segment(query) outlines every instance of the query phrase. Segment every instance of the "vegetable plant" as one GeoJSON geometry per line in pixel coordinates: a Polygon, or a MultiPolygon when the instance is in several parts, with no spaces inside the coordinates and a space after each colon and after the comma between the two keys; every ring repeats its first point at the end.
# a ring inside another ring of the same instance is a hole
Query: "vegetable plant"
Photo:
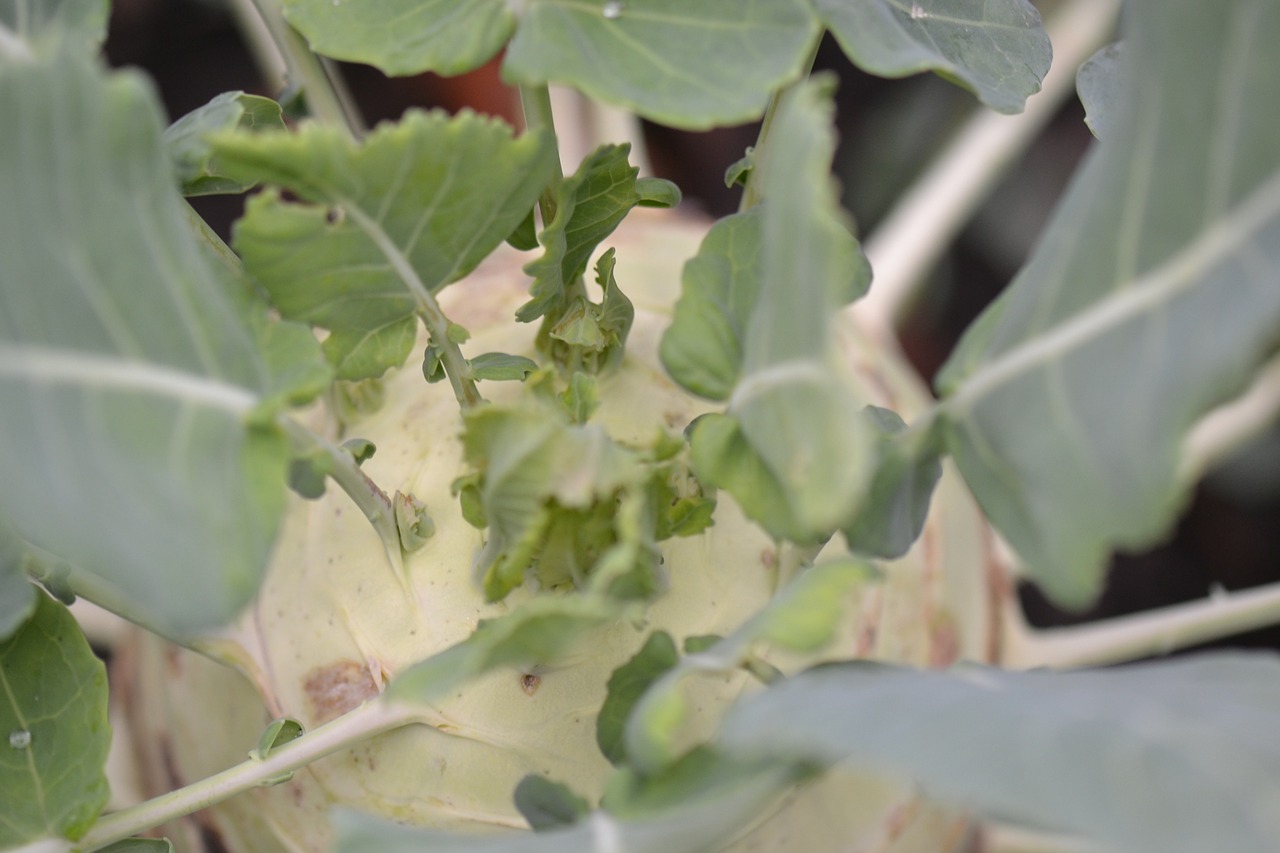
{"type": "Polygon", "coordinates": [[[1268,0],[1129,0],[1111,46],[1114,2],[1063,0],[1046,30],[1029,0],[258,0],[240,7],[266,64],[284,71],[279,101],[232,91],[169,124],[146,77],[98,59],[108,10],[103,0],[0,0],[0,737],[0,850],[449,851],[959,850],[1033,830],[1040,849],[1268,851],[1278,847],[1280,669],[1273,654],[1216,653],[1099,669],[1280,619],[1280,595],[1270,588],[1085,628],[1030,632],[1008,591],[1012,571],[1033,579],[1061,606],[1078,609],[1098,596],[1111,553],[1153,544],[1169,531],[1198,478],[1272,421],[1280,401],[1274,352],[1280,320],[1280,132],[1271,113],[1280,89],[1280,6],[1268,0]],[[899,352],[893,327],[924,269],[1073,79],[1097,139],[1024,268],[964,336],[930,392],[899,352]],[[890,78],[931,70],[967,89],[985,107],[864,244],[833,183],[833,81],[809,70],[823,32],[862,70],[890,78]],[[654,122],[695,130],[763,118],[758,143],[725,168],[741,210],[710,224],[679,210],[679,187],[642,173],[626,139],[599,139],[580,163],[563,161],[550,84],[654,122]],[[522,128],[470,113],[418,112],[366,129],[330,60],[365,62],[391,74],[468,72],[498,56],[525,109],[522,128]],[[80,598],[130,622],[108,679],[68,606],[80,598]],[[225,244],[183,198],[248,191],[245,211],[225,244]]]}

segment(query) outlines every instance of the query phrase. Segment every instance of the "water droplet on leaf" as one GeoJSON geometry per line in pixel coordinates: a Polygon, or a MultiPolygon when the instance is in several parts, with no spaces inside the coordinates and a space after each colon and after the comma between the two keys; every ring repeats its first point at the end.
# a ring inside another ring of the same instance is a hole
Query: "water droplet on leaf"
{"type": "Polygon", "coordinates": [[[914,20],[919,20],[927,16],[925,11],[920,3],[913,3],[910,12],[910,17],[914,20]]]}
{"type": "Polygon", "coordinates": [[[9,744],[12,748],[21,750],[26,748],[30,745],[32,737],[30,732],[26,730],[18,730],[9,733],[9,744]]]}
{"type": "Polygon", "coordinates": [[[602,9],[602,14],[605,19],[611,20],[615,20],[621,17],[625,4],[624,0],[609,0],[604,5],[602,9]]]}

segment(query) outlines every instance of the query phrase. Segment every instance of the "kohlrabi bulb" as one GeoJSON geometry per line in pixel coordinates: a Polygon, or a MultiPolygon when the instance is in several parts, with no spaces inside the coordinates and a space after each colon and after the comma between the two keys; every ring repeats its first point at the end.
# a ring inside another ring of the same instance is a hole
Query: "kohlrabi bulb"
{"type": "MultiPolygon", "coordinates": [[[[118,668],[128,677],[126,711],[150,793],[159,793],[241,762],[269,719],[288,715],[311,730],[375,696],[405,668],[466,638],[480,620],[501,615],[536,593],[521,588],[499,603],[487,603],[472,569],[484,535],[465,521],[450,486],[464,470],[459,408],[447,383],[428,385],[414,362],[385,377],[383,406],[347,422],[341,438],[367,438],[378,449],[362,468],[384,491],[411,493],[428,507],[436,532],[398,568],[392,564],[371,524],[333,484],[319,501],[294,500],[260,594],[238,623],[205,645],[240,671],[142,637],[118,668]]],[[[768,602],[779,586],[779,551],[767,535],[744,518],[729,495],[719,494],[713,525],[702,533],[661,543],[667,590],[649,606],[644,625],[625,620],[594,630],[568,656],[549,665],[492,671],[455,690],[429,713],[433,723],[407,726],[299,770],[291,781],[239,796],[173,829],[179,847],[251,853],[323,851],[330,839],[328,812],[334,805],[363,810],[399,821],[475,833],[526,831],[526,823],[513,806],[512,790],[527,773],[545,774],[595,801],[611,769],[595,741],[595,720],[610,674],[632,656],[654,629],[675,637],[730,633],[768,602]]],[[[934,495],[931,519],[910,554],[886,567],[884,580],[859,590],[847,603],[848,624],[823,658],[871,657],[923,665],[944,665],[960,657],[992,660],[996,635],[985,527],[956,477],[948,470],[934,495]]],[[[679,290],[680,264],[695,252],[704,229],[684,219],[637,210],[609,243],[618,248],[618,282],[637,307],[623,365],[599,381],[600,408],[593,419],[620,443],[645,443],[661,429],[677,434],[710,405],[685,393],[664,374],[655,352],[679,290]]],[[[842,771],[793,794],[734,842],[737,849],[944,851],[967,830],[964,817],[918,799],[907,785],[842,771]]],[[[527,286],[515,253],[502,253],[441,295],[451,319],[472,331],[465,351],[531,354],[535,329],[511,320],[527,286]]],[[[839,337],[867,401],[895,409],[907,419],[922,408],[926,393],[901,357],[846,326],[839,337]]],[[[689,738],[709,737],[725,706],[756,684],[748,674],[690,680],[690,706],[698,710],[689,738]]],[[[485,382],[480,391],[498,403],[523,393],[517,382],[485,382]]],[[[778,657],[785,670],[806,662],[778,657]]]]}

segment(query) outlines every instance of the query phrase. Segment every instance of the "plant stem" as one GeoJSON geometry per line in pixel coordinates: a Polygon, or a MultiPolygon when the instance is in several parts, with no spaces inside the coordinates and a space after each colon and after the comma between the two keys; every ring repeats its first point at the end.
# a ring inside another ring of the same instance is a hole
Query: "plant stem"
{"type": "Polygon", "coordinates": [[[354,140],[365,133],[364,122],[354,101],[331,64],[314,54],[300,35],[285,21],[279,0],[237,0],[236,10],[244,28],[251,36],[256,31],[260,37],[250,39],[265,77],[278,81],[282,63],[288,80],[302,87],[310,114],[325,125],[345,129],[354,140]],[[266,27],[276,48],[274,52],[269,51],[257,28],[252,22],[255,17],[266,27]]]}
{"type": "Polygon", "coordinates": [[[918,179],[864,243],[864,249],[875,273],[870,293],[847,310],[875,334],[891,338],[917,296],[921,285],[961,228],[1013,164],[1073,92],[1076,69],[1112,35],[1121,0],[1069,0],[1045,25],[1054,49],[1053,65],[1044,79],[1041,92],[1028,100],[1025,111],[1015,117],[980,108],[918,179]]]}
{"type": "Polygon", "coordinates": [[[1192,429],[1184,442],[1179,473],[1183,482],[1190,483],[1227,458],[1235,450],[1260,434],[1274,423],[1280,410],[1280,356],[1267,363],[1247,391],[1235,400],[1208,413],[1192,429]]]}
{"type": "Polygon", "coordinates": [[[544,228],[553,220],[556,210],[556,191],[564,177],[549,88],[545,85],[531,85],[521,84],[519,90],[526,128],[530,130],[544,130],[549,133],[556,144],[557,155],[554,161],[552,177],[539,198],[539,211],[544,228]]]}
{"type": "Polygon", "coordinates": [[[1244,631],[1280,622],[1280,583],[1229,593],[1219,590],[1204,599],[1076,627],[1036,630],[1027,626],[1014,602],[1006,603],[1001,665],[1011,668],[1049,667],[1064,668],[1112,664],[1163,654],[1244,631]]]}
{"type": "Polygon", "coordinates": [[[348,495],[377,531],[392,566],[399,579],[404,577],[401,544],[392,501],[382,489],[364,473],[351,454],[289,418],[281,417],[279,422],[299,455],[322,453],[331,461],[332,469],[329,475],[348,495]]]}
{"type": "Polygon", "coordinates": [[[448,338],[450,322],[427,286],[423,283],[413,266],[376,221],[350,200],[338,197],[334,199],[379,249],[415,299],[418,313],[430,334],[432,343],[441,349],[441,361],[459,403],[464,410],[484,402],[478,391],[469,366],[458,345],[448,338]]]}
{"type": "MultiPolygon", "coordinates": [[[[407,706],[392,704],[382,699],[374,699],[322,726],[274,750],[263,760],[252,759],[182,788],[132,807],[102,817],[78,843],[65,842],[65,846],[46,848],[51,852],[91,851],[132,836],[140,832],[221,802],[235,795],[270,783],[282,775],[377,735],[416,722],[418,712],[407,706]]],[[[17,853],[27,853],[21,847],[17,853]]]]}
{"type": "Polygon", "coordinates": [[[770,97],[752,153],[751,169],[748,175],[739,207],[739,212],[744,212],[758,205],[764,199],[761,189],[763,178],[760,166],[764,161],[761,155],[767,148],[776,113],[782,99],[789,91],[807,78],[816,59],[819,44],[815,42],[799,80],[778,89],[770,97]]]}

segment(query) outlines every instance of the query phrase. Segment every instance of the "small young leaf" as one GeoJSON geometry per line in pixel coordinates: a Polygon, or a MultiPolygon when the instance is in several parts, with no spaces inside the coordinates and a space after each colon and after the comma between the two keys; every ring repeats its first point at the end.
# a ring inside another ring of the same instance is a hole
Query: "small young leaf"
{"type": "Polygon", "coordinates": [[[1051,671],[1007,672],[967,664],[946,672],[916,670],[863,661],[826,665],[783,681],[729,709],[717,746],[737,756],[813,761],[825,765],[854,760],[866,768],[914,778],[928,792],[1009,821],[1077,833],[1111,849],[1145,853],[1200,853],[1209,849],[1261,853],[1276,849],[1280,820],[1269,793],[1280,774],[1280,751],[1275,736],[1275,708],[1280,706],[1280,666],[1273,655],[1218,654],[1096,671],[1056,672],[1051,671]]]}
{"type": "Polygon", "coordinates": [[[819,14],[852,62],[867,72],[893,78],[931,69],[971,90],[987,105],[1005,114],[1022,111],[1026,98],[1040,90],[1040,84],[1050,65],[1051,48],[1037,11],[1029,0],[912,0],[908,3],[891,0],[868,0],[852,3],[841,0],[815,0],[819,14]]]}
{"type": "Polygon", "coordinates": [[[536,774],[530,774],[521,780],[514,791],[514,803],[517,809],[535,831],[570,826],[578,822],[590,812],[589,803],[563,784],[555,782],[536,774]]]}
{"type": "Polygon", "coordinates": [[[360,438],[354,438],[346,441],[341,445],[342,449],[351,455],[357,465],[361,465],[366,461],[374,456],[376,452],[376,445],[372,442],[366,439],[360,438]]]}
{"type": "Polygon", "coordinates": [[[572,421],[577,424],[585,424],[595,412],[599,405],[598,381],[596,377],[590,374],[582,372],[575,372],[570,378],[568,386],[561,396],[561,400],[569,414],[572,421]]]}
{"type": "Polygon", "coordinates": [[[473,378],[479,381],[485,380],[496,381],[522,381],[539,368],[537,363],[525,357],[496,352],[481,354],[470,360],[473,378]]]}
{"type": "Polygon", "coordinates": [[[743,157],[736,161],[727,168],[724,176],[725,188],[732,188],[739,185],[743,186],[747,184],[749,176],[753,167],[754,151],[753,147],[748,147],[743,157]]]}
{"type": "Polygon", "coordinates": [[[528,214],[506,239],[508,244],[519,251],[531,251],[538,248],[539,244],[537,236],[535,208],[531,208],[528,214]]]}
{"type": "Polygon", "coordinates": [[[677,208],[682,199],[682,195],[677,185],[666,179],[651,177],[637,179],[636,186],[636,192],[639,197],[638,206],[665,209],[677,208]]]}
{"type": "Polygon", "coordinates": [[[91,650],[74,618],[65,607],[40,593],[34,614],[0,646],[0,848],[8,849],[48,836],[78,840],[96,819],[107,800],[109,791],[104,768],[111,735],[107,717],[107,685],[105,668],[91,650]]]}
{"type": "Polygon", "coordinates": [[[426,505],[411,494],[405,494],[397,490],[392,501],[394,508],[396,524],[399,535],[401,546],[405,552],[412,552],[421,548],[435,534],[435,524],[428,512],[426,505]]]}
{"type": "Polygon", "coordinates": [[[608,682],[606,698],[597,716],[596,729],[596,740],[603,754],[615,765],[623,763],[626,759],[624,736],[626,721],[641,696],[660,676],[677,664],[679,657],[670,635],[660,630],[650,635],[642,648],[626,663],[614,671],[608,682]]]}
{"type": "Polygon", "coordinates": [[[315,501],[324,495],[326,488],[326,480],[333,470],[333,460],[326,453],[318,452],[291,460],[287,474],[287,481],[290,488],[301,497],[315,501]]]}
{"type": "Polygon", "coordinates": [[[254,183],[230,179],[221,173],[208,141],[209,135],[217,132],[238,129],[250,132],[269,129],[283,131],[285,127],[279,103],[264,97],[233,91],[218,95],[208,103],[174,122],[164,131],[164,142],[174,163],[183,194],[187,196],[242,193],[251,188],[254,183]]]}
{"type": "Polygon", "coordinates": [[[249,752],[249,757],[258,761],[265,760],[274,749],[297,738],[303,734],[303,726],[297,721],[290,718],[277,718],[268,725],[261,736],[256,747],[249,752]]]}
{"type": "Polygon", "coordinates": [[[326,359],[334,366],[336,378],[351,381],[378,378],[390,367],[403,364],[412,350],[418,334],[418,320],[412,316],[405,316],[381,325],[365,329],[333,331],[322,344],[326,359]]]}

